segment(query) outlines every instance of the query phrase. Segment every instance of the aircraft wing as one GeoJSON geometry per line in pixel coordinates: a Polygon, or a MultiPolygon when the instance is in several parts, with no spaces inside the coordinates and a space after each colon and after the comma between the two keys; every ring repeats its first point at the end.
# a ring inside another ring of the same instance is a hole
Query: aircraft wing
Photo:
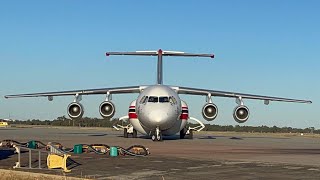
{"type": "Polygon", "coordinates": [[[10,95],[6,95],[5,98],[12,98],[31,97],[49,97],[58,96],[85,95],[105,94],[109,93],[110,94],[116,94],[135,93],[140,93],[141,90],[145,88],[141,86],[130,86],[128,87],[119,87],[111,88],[91,89],[78,90],[66,91],[48,92],[42,93],[22,94],[10,95]]]}
{"type": "Polygon", "coordinates": [[[206,96],[211,95],[209,96],[224,97],[240,99],[245,99],[264,100],[265,102],[265,104],[269,104],[269,101],[278,101],[285,102],[304,103],[312,103],[312,101],[306,100],[292,99],[277,97],[265,96],[249,94],[246,94],[234,92],[220,91],[214,90],[200,89],[185,87],[171,87],[176,90],[178,94],[200,95],[206,96]]]}

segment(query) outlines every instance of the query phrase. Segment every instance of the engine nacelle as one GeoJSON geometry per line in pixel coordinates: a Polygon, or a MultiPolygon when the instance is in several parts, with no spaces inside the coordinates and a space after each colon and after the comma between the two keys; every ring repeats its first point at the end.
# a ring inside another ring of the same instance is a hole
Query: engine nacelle
{"type": "Polygon", "coordinates": [[[84,113],[84,109],[82,105],[82,104],[75,102],[71,103],[70,103],[67,109],[68,115],[71,119],[75,119],[82,118],[82,117],[84,113]]]}
{"type": "Polygon", "coordinates": [[[210,121],[214,120],[217,117],[218,113],[218,109],[216,105],[212,103],[207,103],[209,104],[204,105],[202,109],[202,115],[205,120],[210,121]]]}
{"type": "Polygon", "coordinates": [[[233,116],[236,122],[241,123],[243,123],[247,121],[249,117],[250,113],[249,109],[248,108],[248,107],[241,105],[242,106],[238,106],[234,109],[233,116]]]}
{"type": "Polygon", "coordinates": [[[112,118],[114,116],[115,112],[115,106],[112,102],[108,101],[105,101],[101,103],[99,108],[99,112],[102,117],[105,118],[112,118]]]}

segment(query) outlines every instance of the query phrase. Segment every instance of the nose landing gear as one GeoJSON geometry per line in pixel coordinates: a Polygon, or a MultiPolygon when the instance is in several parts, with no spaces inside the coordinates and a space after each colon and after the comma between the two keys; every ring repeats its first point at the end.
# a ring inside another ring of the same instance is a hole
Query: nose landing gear
{"type": "Polygon", "coordinates": [[[154,141],[158,140],[156,141],[162,141],[162,134],[159,128],[160,127],[157,127],[151,138],[152,138],[153,142],[154,141]]]}

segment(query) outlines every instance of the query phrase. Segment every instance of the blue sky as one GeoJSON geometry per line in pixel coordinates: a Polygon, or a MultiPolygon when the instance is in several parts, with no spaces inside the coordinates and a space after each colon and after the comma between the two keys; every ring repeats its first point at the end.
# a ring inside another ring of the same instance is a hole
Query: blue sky
{"type": "MultiPolygon", "coordinates": [[[[156,80],[156,58],[134,57],[104,57],[105,51],[128,51],[161,49],[216,54],[216,59],[180,58],[166,58],[164,64],[164,84],[221,90],[312,100],[314,104],[300,104],[273,102],[267,107],[260,101],[245,100],[245,104],[251,109],[251,117],[245,125],[256,125],[304,127],[313,126],[320,129],[319,109],[320,89],[320,63],[319,58],[320,46],[319,1],[270,0],[266,1],[158,1],[72,1],[9,1],[0,3],[0,96],[11,94],[107,87],[147,84],[153,84],[156,80]]],[[[51,102],[43,98],[0,100],[0,117],[9,118],[27,119],[31,118],[52,119],[66,114],[66,108],[74,97],[60,97],[51,102]]],[[[231,114],[236,105],[234,99],[213,98],[219,109],[219,117],[212,123],[236,125],[231,114]]],[[[82,102],[85,106],[85,116],[98,117],[98,106],[104,100],[104,96],[86,96],[82,102]]],[[[125,115],[129,104],[138,95],[120,95],[112,97],[117,107],[116,117],[125,115]]],[[[191,115],[201,119],[201,109],[205,102],[203,97],[189,96],[181,96],[189,104],[191,115]]]]}

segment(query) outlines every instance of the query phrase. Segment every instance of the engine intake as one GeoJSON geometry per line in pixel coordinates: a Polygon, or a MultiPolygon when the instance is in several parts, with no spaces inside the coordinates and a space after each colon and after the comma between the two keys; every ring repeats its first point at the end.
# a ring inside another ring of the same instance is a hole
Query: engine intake
{"type": "Polygon", "coordinates": [[[82,104],[75,102],[71,103],[70,103],[67,109],[68,113],[68,116],[72,119],[82,118],[82,117],[84,113],[84,109],[82,105],[82,104]]]}
{"type": "Polygon", "coordinates": [[[112,118],[114,116],[115,112],[115,107],[113,103],[109,101],[105,101],[101,103],[99,109],[100,115],[104,118],[112,118]]]}
{"type": "Polygon", "coordinates": [[[211,121],[215,119],[216,118],[218,113],[218,109],[216,105],[212,103],[207,103],[209,104],[204,105],[202,109],[202,112],[203,118],[207,120],[207,121],[211,121]]]}
{"type": "Polygon", "coordinates": [[[242,106],[237,106],[234,110],[233,116],[236,122],[241,123],[243,123],[247,121],[249,117],[250,113],[248,107],[241,105],[242,106]]]}

